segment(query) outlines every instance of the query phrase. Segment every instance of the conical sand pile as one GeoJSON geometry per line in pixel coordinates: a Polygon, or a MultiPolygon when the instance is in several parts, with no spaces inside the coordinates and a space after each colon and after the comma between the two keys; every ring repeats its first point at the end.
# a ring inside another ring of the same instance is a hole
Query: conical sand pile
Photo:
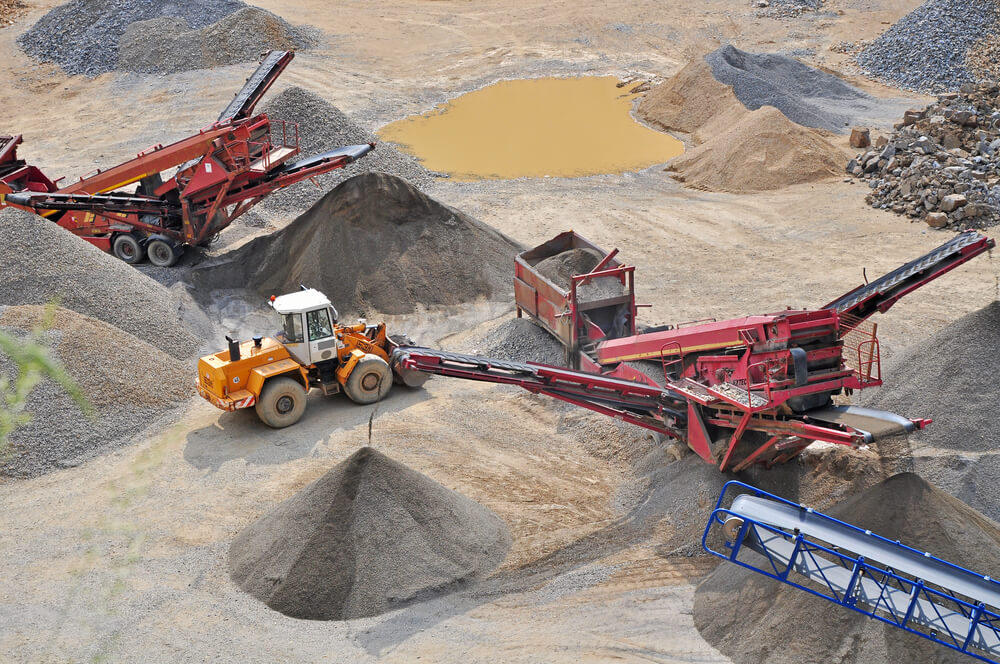
{"type": "Polygon", "coordinates": [[[320,620],[339,620],[373,616],[453,588],[463,582],[490,573],[504,558],[511,542],[505,524],[488,509],[366,446],[248,527],[233,540],[228,557],[233,581],[273,609],[291,617],[320,620]]]}

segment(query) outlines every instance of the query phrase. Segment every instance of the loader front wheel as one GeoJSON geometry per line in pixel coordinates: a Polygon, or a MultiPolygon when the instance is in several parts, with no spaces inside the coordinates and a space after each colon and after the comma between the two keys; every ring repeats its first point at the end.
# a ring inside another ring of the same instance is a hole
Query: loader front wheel
{"type": "Polygon", "coordinates": [[[134,236],[128,233],[122,233],[115,237],[112,247],[113,254],[118,258],[128,264],[135,264],[140,262],[144,256],[144,251],[139,242],[134,236]]]}
{"type": "Polygon", "coordinates": [[[306,408],[306,392],[302,385],[293,378],[285,377],[276,377],[268,380],[265,384],[255,407],[259,419],[267,425],[273,428],[283,428],[294,424],[300,420],[306,408]]]}
{"type": "Polygon", "coordinates": [[[351,400],[359,404],[369,404],[377,402],[387,395],[393,383],[392,373],[388,364],[379,356],[372,354],[367,354],[358,361],[344,385],[344,391],[351,400]]]}
{"type": "Polygon", "coordinates": [[[150,263],[158,267],[171,267],[176,263],[179,257],[174,251],[173,247],[165,241],[160,239],[154,239],[147,244],[147,252],[150,263]]]}

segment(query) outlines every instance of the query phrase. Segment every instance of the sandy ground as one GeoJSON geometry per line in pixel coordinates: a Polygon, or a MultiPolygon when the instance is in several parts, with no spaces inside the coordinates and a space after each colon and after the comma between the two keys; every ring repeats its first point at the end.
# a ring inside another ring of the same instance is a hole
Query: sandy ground
{"type": "MultiPolygon", "coordinates": [[[[265,431],[250,413],[222,414],[196,399],[182,416],[165,418],[157,435],[82,466],[28,481],[0,481],[0,552],[5,562],[0,594],[0,652],[13,661],[299,661],[726,662],[698,636],[690,617],[694,585],[707,569],[703,559],[666,557],[657,547],[657,524],[628,510],[643,504],[629,463],[601,450],[617,441],[597,419],[566,419],[567,410],[507,388],[434,380],[422,392],[398,392],[378,407],[373,423],[374,446],[493,509],[512,527],[515,548],[496,575],[478,587],[376,618],[342,623],[301,622],[276,614],[235,588],[224,568],[228,541],[242,526],[343,459],[368,440],[369,409],[314,396],[305,420],[289,431],[265,431]]],[[[311,88],[372,129],[499,78],[572,74],[670,76],[690,57],[729,41],[747,50],[783,50],[830,69],[845,67],[845,57],[827,49],[840,41],[871,39],[920,0],[829,0],[823,13],[782,20],[759,17],[748,3],[713,0],[698,3],[515,1],[257,2],[294,23],[312,23],[330,35],[323,49],[299,55],[279,84],[311,88]]],[[[429,192],[530,246],[570,227],[634,264],[645,322],[672,322],[824,304],[863,281],[862,267],[870,279],[943,242],[947,237],[865,205],[863,186],[835,180],[757,195],[713,194],[683,189],[656,167],[633,175],[472,183],[438,182],[429,192]]],[[[0,29],[0,67],[10,84],[0,87],[3,130],[25,133],[22,154],[53,174],[78,174],[132,155],[150,144],[176,139],[214,119],[250,71],[242,66],[161,77],[107,74],[96,79],[67,78],[52,66],[28,61],[12,40],[57,0],[41,0],[13,27],[0,29]]],[[[997,297],[997,265],[985,256],[909,297],[878,322],[885,356],[997,297]]],[[[391,323],[448,345],[482,320],[511,314],[512,306],[486,305],[391,323]]],[[[854,78],[869,91],[889,96],[896,93],[854,78]]]]}

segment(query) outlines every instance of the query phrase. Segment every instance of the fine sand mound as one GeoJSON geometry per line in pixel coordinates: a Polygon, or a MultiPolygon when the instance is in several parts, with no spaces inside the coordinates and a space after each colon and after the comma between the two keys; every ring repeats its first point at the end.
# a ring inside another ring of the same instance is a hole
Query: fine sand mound
{"type": "Polygon", "coordinates": [[[455,305],[479,298],[510,295],[513,258],[519,248],[515,243],[484,224],[434,200],[399,178],[372,172],[345,181],[290,225],[268,236],[257,238],[220,258],[218,262],[192,272],[194,283],[206,289],[251,289],[265,296],[295,291],[301,283],[323,291],[339,309],[349,313],[376,311],[385,314],[412,313],[418,305],[455,305]]]}
{"type": "MultiPolygon", "coordinates": [[[[10,440],[13,448],[11,456],[3,460],[2,471],[6,475],[33,476],[56,468],[72,466],[130,440],[170,408],[192,396],[192,367],[137,338],[101,321],[61,308],[55,308],[48,328],[42,335],[42,341],[51,347],[53,357],[60,361],[96,412],[94,418],[85,417],[73,400],[53,381],[45,379],[31,392],[27,402],[27,411],[32,414],[31,422],[13,433],[10,440]]],[[[0,308],[0,330],[19,338],[42,326],[47,317],[46,307],[28,305],[0,308]]],[[[14,365],[0,352],[0,372],[14,378],[14,365]]]]}
{"type": "Polygon", "coordinates": [[[818,132],[793,123],[775,108],[765,107],[747,114],[727,131],[690,150],[670,162],[667,169],[677,179],[695,188],[738,193],[778,189],[790,185],[820,180],[840,174],[846,155],[818,132]]]}
{"type": "MultiPolygon", "coordinates": [[[[167,289],[135,269],[49,221],[29,213],[9,208],[0,212],[0,305],[45,304],[56,301],[63,307],[104,321],[178,358],[189,358],[198,351],[199,340],[183,322],[190,317],[184,293],[167,289]]],[[[101,339],[93,339],[94,348],[108,348],[101,339]]]]}
{"type": "MultiPolygon", "coordinates": [[[[738,664],[796,664],[821,660],[854,663],[889,661],[904,652],[909,662],[968,662],[966,656],[848,610],[733,564],[723,563],[702,582],[695,595],[694,623],[705,639],[738,664]]],[[[836,505],[828,514],[857,526],[992,577],[1000,573],[1000,526],[912,473],[898,474],[871,488],[836,505]]]]}
{"type": "Polygon", "coordinates": [[[488,509],[369,447],[364,447],[325,475],[251,524],[233,540],[228,554],[231,576],[242,588],[272,608],[290,617],[319,620],[343,620],[377,615],[454,588],[464,582],[486,575],[502,562],[511,544],[505,524],[488,509]]]}
{"type": "Polygon", "coordinates": [[[256,61],[261,53],[271,50],[292,50],[305,48],[311,45],[311,39],[302,32],[272,13],[256,7],[245,7],[202,29],[191,29],[184,20],[166,16],[135,22],[128,26],[119,43],[118,70],[145,73],[170,73],[199,69],[208,69],[231,64],[256,61]],[[156,35],[157,49],[149,48],[150,34],[156,35]]]}
{"type": "Polygon", "coordinates": [[[927,446],[955,450],[986,452],[997,451],[1000,441],[995,433],[997,405],[1000,401],[1000,385],[997,380],[1000,369],[1000,355],[996,352],[1000,341],[1000,302],[995,302],[980,310],[972,313],[947,326],[934,335],[905,349],[888,360],[883,373],[891,378],[880,389],[862,392],[859,401],[861,405],[896,412],[908,417],[924,417],[933,419],[933,424],[909,438],[916,449],[927,446]]]}

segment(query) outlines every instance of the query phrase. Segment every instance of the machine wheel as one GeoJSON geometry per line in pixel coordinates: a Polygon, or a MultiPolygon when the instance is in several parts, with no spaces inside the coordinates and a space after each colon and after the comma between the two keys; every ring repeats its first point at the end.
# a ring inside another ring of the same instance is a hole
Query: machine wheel
{"type": "Polygon", "coordinates": [[[358,361],[344,385],[344,391],[351,400],[359,404],[369,404],[377,402],[387,395],[393,383],[392,374],[388,364],[379,356],[372,354],[367,354],[358,361]]]}
{"type": "Polygon", "coordinates": [[[173,247],[168,243],[161,239],[154,239],[147,244],[146,250],[150,263],[158,267],[171,267],[176,263],[179,257],[174,251],[173,247]]]}
{"type": "Polygon", "coordinates": [[[121,233],[113,240],[112,250],[114,255],[126,263],[131,264],[135,264],[141,262],[145,253],[138,240],[132,235],[128,233],[121,233]]]}
{"type": "Polygon", "coordinates": [[[302,385],[293,378],[285,377],[270,378],[264,386],[255,408],[258,416],[262,422],[273,428],[283,428],[296,423],[302,416],[306,407],[306,392],[302,385]]]}

